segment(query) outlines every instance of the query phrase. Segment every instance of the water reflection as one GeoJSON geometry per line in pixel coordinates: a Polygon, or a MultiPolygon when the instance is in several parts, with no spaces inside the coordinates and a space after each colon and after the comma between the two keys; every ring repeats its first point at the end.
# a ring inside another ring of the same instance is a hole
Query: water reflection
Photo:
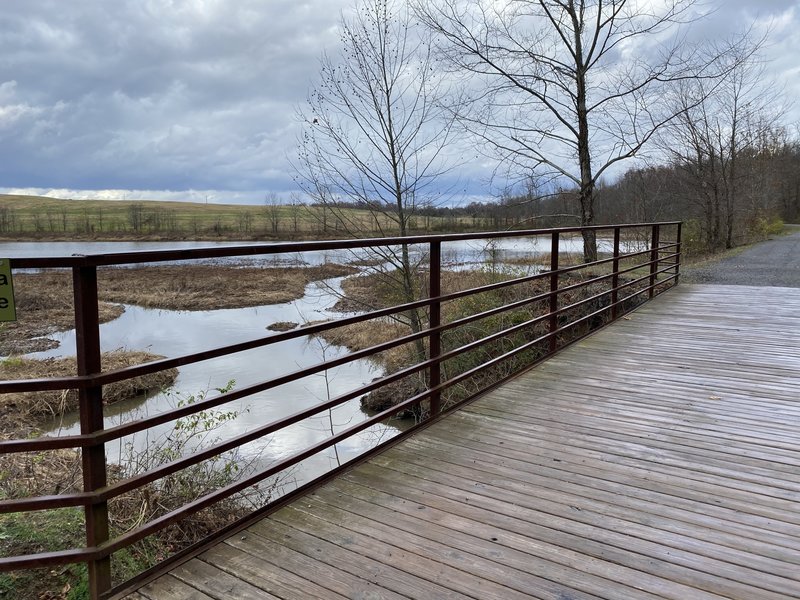
{"type": "MultiPolygon", "coordinates": [[[[266,327],[274,322],[318,320],[336,316],[329,311],[341,286],[341,278],[307,286],[304,298],[284,304],[247,308],[192,312],[151,309],[128,305],[121,318],[100,326],[102,350],[137,349],[172,357],[254,339],[268,334],[266,327]]],[[[226,385],[233,378],[238,389],[299,369],[346,354],[346,349],[327,346],[319,340],[302,337],[182,367],[172,392],[155,395],[143,402],[141,398],[116,405],[106,410],[106,425],[110,426],[167,410],[182,398],[226,385]]],[[[360,360],[224,405],[220,410],[238,411],[238,418],[224,423],[213,435],[226,439],[355,389],[380,375],[380,371],[372,362],[360,360]]],[[[259,443],[243,447],[244,458],[257,458],[265,466],[331,436],[331,422],[336,433],[367,418],[356,399],[334,409],[282,430],[259,443]]],[[[339,459],[346,460],[360,453],[379,439],[396,432],[398,428],[377,425],[369,428],[363,435],[338,446],[339,459]]],[[[170,434],[174,424],[168,423],[134,437],[108,446],[109,461],[117,461],[129,442],[138,450],[170,434]]],[[[294,473],[300,483],[329,469],[336,452],[331,450],[304,463],[302,472],[294,473]]],[[[29,355],[35,358],[75,355],[75,334],[73,330],[53,336],[60,342],[59,348],[29,355]]],[[[77,415],[71,415],[54,424],[52,434],[73,434],[78,432],[77,415]]]]}

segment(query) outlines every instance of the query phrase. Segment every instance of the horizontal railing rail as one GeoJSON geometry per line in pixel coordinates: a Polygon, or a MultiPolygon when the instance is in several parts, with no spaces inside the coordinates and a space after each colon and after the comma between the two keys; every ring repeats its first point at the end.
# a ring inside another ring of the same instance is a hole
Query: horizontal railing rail
{"type": "Polygon", "coordinates": [[[0,441],[0,454],[81,449],[84,491],[0,500],[0,514],[81,507],[85,508],[86,547],[26,555],[0,557],[0,570],[26,569],[84,562],[88,565],[89,588],[93,598],[107,597],[122,588],[111,580],[110,556],[222,500],[233,496],[411,408],[426,417],[399,435],[404,437],[451,408],[502,382],[678,282],[681,259],[681,223],[669,222],[483,233],[258,245],[39,258],[11,258],[12,269],[70,269],[72,273],[78,365],[76,376],[0,381],[0,394],[77,389],[80,408],[80,434],[0,441]],[[318,251],[395,247],[402,245],[423,245],[428,249],[427,297],[237,343],[103,372],[99,333],[98,267],[104,267],[318,251]],[[283,374],[111,427],[104,427],[102,386],[378,319],[385,319],[419,310],[426,311],[421,329],[299,369],[287,369],[283,374]],[[425,356],[358,387],[206,447],[118,481],[109,482],[106,444],[309,377],[410,343],[423,343],[425,356]],[[109,527],[108,503],[129,493],[156,484],[170,475],[262,439],[407,377],[424,375],[424,387],[394,405],[330,435],[268,466],[116,535],[109,527]],[[461,290],[442,292],[442,245],[451,241],[549,237],[550,255],[549,268],[461,290]],[[588,263],[561,265],[562,237],[588,231],[613,235],[611,255],[588,263]],[[505,300],[500,304],[451,318],[442,310],[458,301],[493,292],[509,293],[532,286],[522,297],[505,300]],[[479,322],[506,315],[518,316],[495,331],[483,330],[474,338],[456,339],[454,335],[479,322]],[[481,349],[487,356],[453,373],[448,362],[481,349]],[[458,385],[484,374],[477,390],[452,400],[458,385]],[[623,252],[624,235],[635,233],[645,249],[623,252]]]}

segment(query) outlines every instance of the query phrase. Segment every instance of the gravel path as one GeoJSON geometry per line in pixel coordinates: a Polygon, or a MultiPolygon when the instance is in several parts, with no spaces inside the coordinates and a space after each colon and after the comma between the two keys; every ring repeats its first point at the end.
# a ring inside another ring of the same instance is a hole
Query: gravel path
{"type": "Polygon", "coordinates": [[[792,226],[793,232],[755,245],[734,256],[683,267],[681,271],[681,281],[685,283],[700,283],[732,285],[768,286],[800,288],[800,226],[792,226]]]}

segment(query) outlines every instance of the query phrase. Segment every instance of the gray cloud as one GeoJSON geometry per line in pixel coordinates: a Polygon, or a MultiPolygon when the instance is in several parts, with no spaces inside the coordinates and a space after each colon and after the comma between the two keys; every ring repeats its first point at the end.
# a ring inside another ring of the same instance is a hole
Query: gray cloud
{"type": "MultiPolygon", "coordinates": [[[[302,103],[318,72],[318,58],[325,48],[336,52],[339,12],[352,6],[351,0],[104,0],[4,0],[0,20],[0,186],[4,188],[132,189],[147,190],[230,190],[244,195],[293,189],[287,155],[292,155],[297,131],[295,107],[302,103]]],[[[779,0],[736,0],[726,3],[701,26],[714,37],[742,29],[753,17],[772,24],[775,39],[768,53],[776,59],[772,71],[795,95],[800,94],[797,51],[800,47],[798,2],[779,0]]],[[[489,172],[489,166],[466,165],[464,173],[489,172]]]]}
{"type": "Polygon", "coordinates": [[[43,0],[19,0],[5,6],[0,23],[0,67],[0,177],[4,185],[29,186],[98,187],[259,189],[291,185],[286,174],[285,154],[294,144],[294,106],[302,100],[316,73],[321,48],[335,44],[339,9],[347,3],[324,0],[313,2],[247,0],[243,1],[173,2],[162,0],[115,2],[73,0],[68,4],[43,0]]]}

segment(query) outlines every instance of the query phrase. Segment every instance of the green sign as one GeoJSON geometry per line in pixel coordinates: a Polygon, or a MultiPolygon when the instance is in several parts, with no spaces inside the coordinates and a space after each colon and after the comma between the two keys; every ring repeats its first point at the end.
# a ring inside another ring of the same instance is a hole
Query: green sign
{"type": "Polygon", "coordinates": [[[16,314],[14,298],[12,277],[9,259],[0,259],[0,322],[16,320],[16,314]]]}

